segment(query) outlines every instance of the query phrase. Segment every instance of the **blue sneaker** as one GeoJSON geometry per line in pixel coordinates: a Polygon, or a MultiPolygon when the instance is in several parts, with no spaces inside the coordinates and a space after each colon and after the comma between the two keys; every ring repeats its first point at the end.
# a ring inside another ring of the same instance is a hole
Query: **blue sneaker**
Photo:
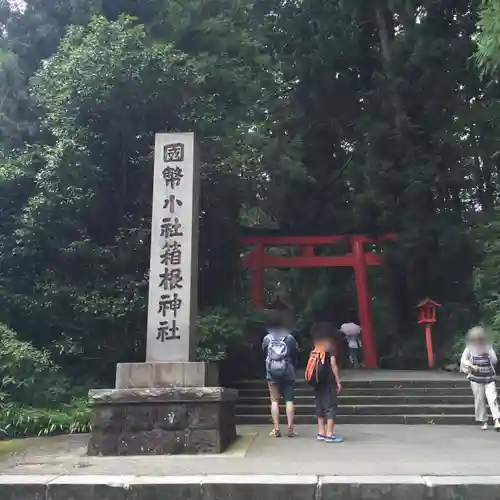
{"type": "Polygon", "coordinates": [[[343,439],[341,437],[334,435],[333,436],[324,438],[324,441],[328,443],[339,443],[343,442],[343,439]]]}
{"type": "Polygon", "coordinates": [[[324,441],[326,440],[326,436],[324,435],[318,434],[316,438],[318,442],[319,441],[324,441]]]}

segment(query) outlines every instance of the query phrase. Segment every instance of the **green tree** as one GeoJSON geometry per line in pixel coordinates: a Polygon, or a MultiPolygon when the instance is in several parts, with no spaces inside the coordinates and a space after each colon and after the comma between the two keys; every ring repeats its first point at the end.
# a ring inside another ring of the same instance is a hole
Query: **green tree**
{"type": "MultiPolygon", "coordinates": [[[[177,49],[174,43],[152,42],[145,27],[126,17],[111,23],[98,16],[87,27],[71,27],[56,54],[47,61],[32,80],[32,90],[51,141],[37,150],[39,164],[36,170],[35,191],[17,218],[14,238],[4,238],[2,256],[1,298],[5,319],[42,345],[58,345],[64,353],[81,353],[86,361],[94,359],[101,371],[122,359],[141,358],[144,342],[151,204],[152,148],[155,132],[163,130],[193,130],[199,134],[204,159],[201,228],[202,251],[200,261],[203,304],[228,301],[237,266],[237,224],[241,205],[254,194],[250,160],[257,140],[248,132],[255,118],[248,113],[249,85],[232,88],[238,77],[247,79],[262,64],[243,66],[236,55],[232,60],[225,59],[225,69],[216,75],[207,60],[216,63],[215,56],[193,57],[177,49]],[[229,92],[239,104],[226,111],[229,92]],[[228,152],[239,142],[238,154],[228,152]],[[25,266],[15,264],[21,257],[25,266]]],[[[26,153],[22,156],[24,172],[34,168],[26,153]]]]}
{"type": "MultiPolygon", "coordinates": [[[[498,266],[500,262],[500,247],[499,243],[500,229],[500,224],[499,213],[498,210],[489,217],[487,222],[478,225],[477,236],[483,251],[481,261],[475,270],[475,290],[481,309],[481,321],[485,326],[493,335],[494,344],[498,348],[500,341],[500,275],[498,266]]],[[[463,331],[462,336],[458,336],[457,345],[463,345],[463,331]]]]}
{"type": "MultiPolygon", "coordinates": [[[[444,314],[438,326],[440,339],[446,339],[458,328],[477,319],[476,303],[472,288],[472,275],[479,251],[470,229],[477,211],[490,211],[495,198],[498,167],[494,152],[499,144],[493,129],[499,113],[494,100],[498,90],[496,82],[485,87],[471,58],[476,48],[472,39],[477,18],[477,3],[469,1],[439,2],[428,1],[324,2],[309,0],[284,7],[277,22],[275,51],[282,55],[285,79],[290,85],[285,113],[277,113],[275,132],[297,138],[300,176],[292,179],[289,171],[270,176],[282,203],[267,199],[280,227],[311,233],[368,233],[395,232],[398,236],[396,245],[386,252],[388,263],[385,287],[391,298],[389,316],[392,320],[381,333],[393,333],[394,352],[400,352],[399,344],[411,345],[410,338],[420,338],[421,332],[416,330],[414,305],[422,296],[430,295],[444,303],[444,314]]],[[[341,293],[349,288],[349,274],[337,281],[341,293]]],[[[311,290],[311,283],[302,290],[311,290]]]]}
{"type": "Polygon", "coordinates": [[[485,72],[490,73],[494,73],[500,68],[500,1],[496,0],[482,0],[478,24],[479,32],[477,38],[477,51],[476,55],[479,66],[485,72]]]}
{"type": "MultiPolygon", "coordinates": [[[[43,0],[28,2],[25,11],[12,9],[4,0],[0,9],[1,90],[5,97],[1,108],[0,229],[0,316],[24,335],[44,345],[58,344],[63,352],[79,352],[113,371],[115,360],[141,358],[146,302],[153,132],[165,130],[195,130],[203,152],[200,274],[201,306],[232,306],[242,299],[238,245],[239,223],[301,234],[398,233],[397,242],[384,249],[388,268],[372,277],[382,351],[388,357],[415,360],[422,334],[416,327],[414,304],[426,294],[444,304],[437,337],[444,341],[479,318],[477,298],[484,296],[473,285],[473,268],[480,262],[483,243],[474,228],[496,217],[495,202],[499,192],[499,87],[491,61],[496,52],[485,40],[494,38],[494,1],[458,0],[351,0],[285,2],[254,0],[173,0],[74,2],[43,0]],[[472,57],[478,49],[483,70],[490,68],[494,78],[482,79],[472,57]],[[476,46],[476,23],[481,27],[476,46]]],[[[274,274],[301,310],[314,311],[333,303],[340,310],[355,307],[352,272],[298,271],[274,274]]]]}

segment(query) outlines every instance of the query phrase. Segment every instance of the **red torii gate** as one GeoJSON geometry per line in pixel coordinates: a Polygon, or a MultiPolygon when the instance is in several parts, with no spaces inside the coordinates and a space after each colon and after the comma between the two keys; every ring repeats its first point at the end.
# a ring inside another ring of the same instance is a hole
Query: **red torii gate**
{"type": "Polygon", "coordinates": [[[365,368],[377,368],[377,362],[376,343],[374,338],[366,266],[379,266],[383,263],[381,256],[369,251],[365,251],[364,245],[377,243],[384,240],[393,240],[396,236],[390,233],[376,237],[361,235],[346,236],[342,235],[324,236],[244,236],[239,239],[242,246],[253,247],[252,251],[242,258],[242,267],[251,270],[251,294],[254,305],[261,308],[265,306],[264,302],[265,286],[265,268],[320,267],[354,267],[355,275],[359,316],[362,335],[365,368]],[[323,256],[315,255],[314,248],[320,246],[330,245],[346,240],[350,245],[350,251],[342,256],[323,256]],[[277,256],[266,252],[266,247],[279,247],[282,246],[297,246],[302,248],[302,256],[277,256]]]}

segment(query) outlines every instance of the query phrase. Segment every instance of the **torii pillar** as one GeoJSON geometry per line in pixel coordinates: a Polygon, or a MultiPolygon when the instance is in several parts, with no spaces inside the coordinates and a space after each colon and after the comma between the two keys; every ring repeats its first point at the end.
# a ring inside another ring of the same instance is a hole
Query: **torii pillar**
{"type": "Polygon", "coordinates": [[[364,250],[363,246],[363,242],[359,239],[354,238],[352,244],[352,249],[355,260],[354,266],[358,303],[358,311],[360,322],[361,332],[363,347],[363,358],[365,368],[377,368],[377,355],[373,329],[371,307],[371,298],[368,290],[367,269],[364,250]]]}

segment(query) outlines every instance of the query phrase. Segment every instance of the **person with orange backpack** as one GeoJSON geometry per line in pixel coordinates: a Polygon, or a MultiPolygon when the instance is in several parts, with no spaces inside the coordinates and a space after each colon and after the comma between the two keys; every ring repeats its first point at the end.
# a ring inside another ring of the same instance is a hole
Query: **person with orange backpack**
{"type": "Polygon", "coordinates": [[[334,434],[334,427],[338,404],[338,395],[342,389],[339,372],[335,356],[334,342],[336,329],[331,323],[319,323],[313,326],[311,333],[314,345],[309,357],[306,369],[305,378],[314,388],[315,403],[318,429],[317,440],[329,443],[338,443],[343,441],[341,437],[334,434]]]}

